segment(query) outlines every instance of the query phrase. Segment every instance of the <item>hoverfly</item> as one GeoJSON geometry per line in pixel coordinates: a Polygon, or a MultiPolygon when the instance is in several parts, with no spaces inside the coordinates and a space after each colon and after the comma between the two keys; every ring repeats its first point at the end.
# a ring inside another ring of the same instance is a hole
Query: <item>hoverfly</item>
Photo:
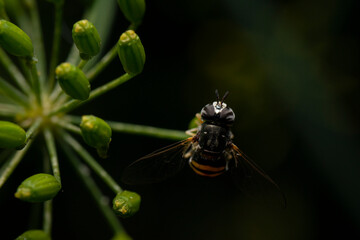
{"type": "Polygon", "coordinates": [[[284,195],[280,190],[277,184],[254,162],[239,149],[232,141],[234,136],[230,129],[235,119],[235,113],[224,101],[229,94],[228,90],[220,100],[217,89],[215,92],[217,99],[212,103],[205,105],[197,116],[200,124],[197,128],[186,131],[191,137],[160,149],[141,158],[129,165],[125,170],[122,177],[123,182],[130,184],[142,184],[159,182],[176,174],[188,163],[194,172],[199,175],[207,177],[216,177],[228,171],[237,188],[244,193],[253,197],[264,199],[271,199],[282,203],[284,207],[286,203],[284,195]]]}

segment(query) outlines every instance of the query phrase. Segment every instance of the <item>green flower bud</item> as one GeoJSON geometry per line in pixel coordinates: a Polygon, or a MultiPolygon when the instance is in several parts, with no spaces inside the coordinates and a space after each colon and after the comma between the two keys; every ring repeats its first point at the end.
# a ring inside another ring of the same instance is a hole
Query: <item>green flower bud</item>
{"type": "Polygon", "coordinates": [[[28,202],[41,202],[49,200],[55,197],[61,188],[61,185],[57,179],[53,175],[42,173],[36,174],[24,180],[17,189],[17,192],[15,193],[15,197],[28,202]]]}
{"type": "Polygon", "coordinates": [[[85,75],[82,71],[82,70],[73,65],[69,63],[62,63],[57,67],[55,71],[56,77],[63,91],[74,99],[85,100],[89,98],[90,90],[91,90],[89,81],[85,75]]]}
{"type": "Polygon", "coordinates": [[[42,230],[29,230],[25,232],[15,239],[18,240],[51,240],[50,236],[42,230]]]}
{"type": "Polygon", "coordinates": [[[145,0],[118,0],[118,4],[120,8],[124,15],[125,15],[126,19],[135,24],[140,24],[144,15],[146,6],[145,4],[145,0]]]}
{"type": "Polygon", "coordinates": [[[80,57],[85,60],[87,60],[94,56],[98,54],[100,50],[101,40],[97,30],[93,24],[87,20],[80,20],[73,25],[72,34],[73,40],[78,49],[80,53],[80,57]]]}
{"type": "Polygon", "coordinates": [[[130,236],[123,232],[117,234],[110,240],[132,240],[132,238],[130,236]]]}
{"type": "Polygon", "coordinates": [[[0,46],[4,48],[6,51],[15,56],[18,56],[32,58],[33,56],[34,49],[33,48],[32,42],[29,36],[22,30],[18,27],[12,23],[8,21],[2,19],[1,21],[0,19],[0,46]]]}
{"type": "Polygon", "coordinates": [[[193,129],[198,127],[202,124],[201,123],[198,117],[196,116],[189,122],[188,129],[193,129]]]}
{"type": "Polygon", "coordinates": [[[113,209],[117,215],[118,215],[124,218],[130,217],[134,215],[138,211],[140,207],[141,199],[140,195],[134,192],[129,191],[125,190],[117,194],[115,198],[113,200],[113,209]]]}
{"type": "Polygon", "coordinates": [[[105,121],[100,118],[90,115],[84,115],[83,117],[82,115],[82,120],[80,126],[82,135],[85,142],[89,145],[97,149],[97,151],[100,157],[105,158],[107,157],[107,153],[111,139],[112,132],[111,128],[105,121]]]}
{"type": "Polygon", "coordinates": [[[125,71],[130,74],[137,74],[142,72],[145,61],[145,51],[140,39],[136,33],[132,30],[128,30],[121,35],[117,45],[117,49],[119,57],[125,71]]]}
{"type": "Polygon", "coordinates": [[[6,121],[0,121],[0,148],[20,148],[24,146],[25,145],[26,137],[26,132],[21,127],[14,123],[6,121]]]}

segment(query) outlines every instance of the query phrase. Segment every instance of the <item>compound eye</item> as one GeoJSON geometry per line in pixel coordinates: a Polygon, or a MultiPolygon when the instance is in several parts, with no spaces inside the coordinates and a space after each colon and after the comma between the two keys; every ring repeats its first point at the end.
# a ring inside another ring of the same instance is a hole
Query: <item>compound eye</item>
{"type": "Polygon", "coordinates": [[[224,110],[220,112],[220,118],[224,123],[228,125],[232,125],[234,123],[235,119],[235,115],[232,109],[230,108],[224,108],[226,109],[222,109],[224,110]]]}
{"type": "Polygon", "coordinates": [[[202,119],[206,121],[207,120],[212,119],[215,115],[215,113],[214,108],[212,104],[207,104],[207,105],[203,107],[201,111],[201,115],[202,119]]]}

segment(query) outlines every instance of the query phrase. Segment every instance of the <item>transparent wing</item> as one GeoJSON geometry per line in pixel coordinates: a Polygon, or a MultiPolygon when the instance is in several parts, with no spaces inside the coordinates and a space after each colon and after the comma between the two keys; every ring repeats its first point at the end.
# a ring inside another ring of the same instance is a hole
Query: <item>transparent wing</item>
{"type": "Polygon", "coordinates": [[[233,164],[230,168],[230,173],[233,180],[238,189],[250,197],[254,199],[263,203],[270,204],[281,204],[281,206],[286,207],[286,200],[285,196],[276,183],[254,162],[239,149],[236,145],[232,144],[231,151],[234,161],[231,163],[233,164]]]}
{"type": "Polygon", "coordinates": [[[122,182],[129,184],[143,184],[159,182],[178,173],[184,166],[186,162],[182,157],[184,153],[190,146],[193,140],[193,136],[189,138],[160,149],[137,160],[128,166],[124,171],[122,177],[122,182]]]}

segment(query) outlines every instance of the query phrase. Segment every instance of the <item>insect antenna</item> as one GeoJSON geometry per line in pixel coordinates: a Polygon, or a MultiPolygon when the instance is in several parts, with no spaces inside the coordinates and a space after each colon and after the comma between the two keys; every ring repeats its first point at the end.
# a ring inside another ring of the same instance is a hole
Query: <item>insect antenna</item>
{"type": "Polygon", "coordinates": [[[226,98],[229,94],[229,91],[226,91],[223,97],[222,96],[221,105],[223,103],[226,98]]]}
{"type": "Polygon", "coordinates": [[[217,90],[216,88],[215,93],[217,99],[217,103],[219,103],[220,98],[219,95],[218,88],[217,90]]]}

